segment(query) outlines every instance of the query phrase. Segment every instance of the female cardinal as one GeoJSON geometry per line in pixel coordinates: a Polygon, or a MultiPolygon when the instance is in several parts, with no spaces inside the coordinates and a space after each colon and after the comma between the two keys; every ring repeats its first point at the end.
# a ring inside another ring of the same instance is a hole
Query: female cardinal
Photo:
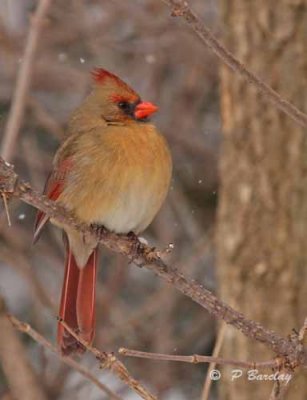
{"type": "MultiPolygon", "coordinates": [[[[60,203],[75,214],[79,219],[89,224],[101,225],[114,232],[123,234],[131,232],[138,234],[148,226],[158,211],[167,193],[171,176],[172,164],[170,154],[165,140],[148,120],[149,116],[158,110],[152,103],[142,101],[136,92],[115,75],[101,68],[93,70],[93,90],[78,109],[71,116],[68,127],[68,134],[55,155],[53,168],[45,187],[45,193],[51,199],[60,203]]],[[[93,341],[95,326],[95,281],[97,261],[97,242],[87,239],[73,228],[51,221],[63,229],[66,245],[65,273],[60,305],[59,316],[85,340],[89,343],[93,341]]],[[[59,322],[57,338],[58,344],[64,355],[76,351],[82,352],[83,348],[65,329],[59,322]]],[[[37,240],[43,227],[49,219],[43,212],[38,212],[35,225],[34,242],[37,240]]]]}

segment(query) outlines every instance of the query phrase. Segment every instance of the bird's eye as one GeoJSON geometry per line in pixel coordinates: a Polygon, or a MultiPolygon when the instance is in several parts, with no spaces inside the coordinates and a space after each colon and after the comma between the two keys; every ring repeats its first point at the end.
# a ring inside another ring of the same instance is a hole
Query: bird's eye
{"type": "Polygon", "coordinates": [[[118,107],[123,110],[126,111],[130,109],[130,104],[127,102],[123,101],[118,103],[118,107]]]}

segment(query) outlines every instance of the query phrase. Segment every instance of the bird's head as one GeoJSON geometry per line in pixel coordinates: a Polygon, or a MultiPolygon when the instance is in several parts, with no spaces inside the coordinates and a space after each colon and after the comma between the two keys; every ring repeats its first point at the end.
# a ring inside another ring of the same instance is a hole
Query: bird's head
{"type": "Polygon", "coordinates": [[[137,93],[123,81],[115,75],[101,68],[96,68],[92,71],[92,75],[94,82],[94,89],[92,95],[95,102],[95,107],[100,113],[102,118],[109,122],[119,122],[138,121],[145,122],[152,114],[158,110],[158,107],[151,103],[142,101],[137,93]]]}

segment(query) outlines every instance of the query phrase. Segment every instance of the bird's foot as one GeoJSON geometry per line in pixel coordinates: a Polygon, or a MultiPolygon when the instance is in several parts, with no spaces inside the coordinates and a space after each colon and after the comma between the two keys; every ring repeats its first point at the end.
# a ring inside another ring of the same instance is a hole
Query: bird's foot
{"type": "Polygon", "coordinates": [[[127,235],[131,244],[131,253],[132,255],[130,263],[133,263],[143,251],[143,247],[144,247],[142,243],[139,239],[137,235],[132,231],[130,231],[127,235]]]}
{"type": "Polygon", "coordinates": [[[107,231],[107,230],[103,225],[99,225],[99,224],[94,223],[90,225],[92,226],[91,227],[95,233],[101,237],[105,235],[107,231]]]}
{"type": "MultiPolygon", "coordinates": [[[[141,255],[147,259],[147,258],[156,251],[155,247],[150,247],[148,246],[148,242],[143,238],[142,237],[138,237],[134,232],[129,232],[127,235],[129,238],[131,242],[131,254],[132,254],[130,262],[131,263],[135,262],[141,255]]],[[[143,266],[143,262],[137,262],[137,266],[141,267],[143,266]]]]}
{"type": "Polygon", "coordinates": [[[137,241],[139,241],[139,239],[137,235],[132,231],[131,231],[129,232],[128,232],[127,236],[131,239],[137,241]]]}

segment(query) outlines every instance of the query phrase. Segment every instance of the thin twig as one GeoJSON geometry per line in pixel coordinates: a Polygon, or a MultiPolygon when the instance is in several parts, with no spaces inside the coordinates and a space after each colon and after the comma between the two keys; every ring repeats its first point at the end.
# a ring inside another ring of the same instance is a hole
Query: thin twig
{"type": "Polygon", "coordinates": [[[287,393],[289,388],[289,384],[291,381],[293,377],[293,371],[290,370],[286,368],[284,368],[279,372],[279,376],[282,376],[283,374],[287,374],[289,378],[287,380],[285,379],[278,379],[278,376],[277,378],[274,382],[274,383],[271,394],[270,395],[269,400],[283,400],[285,397],[287,393]]]}
{"type": "Polygon", "coordinates": [[[26,97],[31,83],[32,69],[41,29],[44,23],[44,18],[47,12],[51,2],[51,0],[40,0],[35,13],[31,19],[30,24],[30,28],[24,51],[18,76],[10,112],[9,114],[7,123],[2,142],[1,151],[2,156],[7,160],[11,160],[12,159],[17,138],[24,114],[26,97]]]}
{"type": "Polygon", "coordinates": [[[251,83],[269,100],[279,109],[302,126],[307,127],[307,115],[292,104],[275,91],[267,84],[257,76],[248,70],[240,61],[235,58],[229,50],[227,50],[205,25],[201,22],[186,0],[161,0],[171,8],[172,13],[171,15],[175,17],[182,17],[202,41],[227,65],[235,72],[251,83]]]}
{"type": "Polygon", "coordinates": [[[110,232],[103,228],[96,229],[81,222],[65,208],[32,190],[29,184],[19,180],[12,166],[6,164],[0,157],[0,192],[8,193],[37,208],[44,212],[50,217],[65,225],[69,225],[85,235],[103,243],[109,249],[124,255],[137,266],[146,268],[152,271],[204,308],[213,316],[230,324],[247,336],[264,344],[271,349],[279,356],[287,357],[288,362],[296,366],[301,365],[307,366],[307,351],[295,341],[281,336],[277,333],[264,327],[257,322],[248,319],[242,314],[220,300],[216,296],[199,284],[187,278],[175,268],[168,265],[162,260],[158,251],[141,242],[135,237],[120,235],[110,232]]]}
{"type": "Polygon", "coordinates": [[[16,329],[28,335],[35,341],[58,356],[65,364],[73,368],[90,381],[94,384],[101,390],[110,396],[111,399],[120,400],[122,399],[113,392],[106,386],[102,383],[88,370],[82,366],[76,361],[70,357],[66,356],[62,356],[55,346],[54,346],[44,337],[36,331],[28,324],[21,321],[12,315],[7,315],[9,320],[16,329]]]}
{"type": "Polygon", "coordinates": [[[304,323],[302,327],[299,332],[298,339],[302,344],[303,344],[305,336],[307,332],[307,316],[304,321],[304,323]]]}
{"type": "MultiPolygon", "coordinates": [[[[209,396],[209,394],[212,382],[211,375],[210,376],[211,371],[215,369],[217,364],[217,362],[216,361],[212,361],[208,369],[206,376],[205,382],[203,387],[202,396],[202,400],[208,400],[209,396]]],[[[214,348],[212,355],[215,358],[219,355],[223,342],[226,330],[226,324],[222,323],[222,324],[219,330],[214,348]]],[[[254,369],[257,367],[253,368],[254,369]]]]}
{"type": "MultiPolygon", "coordinates": [[[[286,365],[284,365],[282,369],[279,372],[280,375],[286,374],[290,377],[287,380],[283,379],[278,380],[280,379],[275,380],[269,400],[283,400],[287,394],[289,389],[290,383],[293,377],[294,373],[293,368],[290,367],[286,365]]],[[[303,346],[304,338],[307,331],[307,318],[305,318],[303,326],[301,328],[298,333],[294,332],[294,336],[298,342],[299,343],[303,346]]]]}
{"type": "Polygon", "coordinates": [[[211,363],[227,365],[235,366],[246,369],[267,369],[275,368],[279,367],[281,362],[279,359],[260,362],[241,361],[224,359],[219,357],[198,355],[197,354],[185,356],[183,355],[176,355],[156,353],[146,352],[124,348],[121,348],[118,350],[119,354],[130,357],[142,358],[147,359],[163,361],[169,361],[190,363],[194,364],[205,363],[211,363]]]}
{"type": "Polygon", "coordinates": [[[146,400],[156,400],[158,399],[154,396],[146,389],[134,378],[132,377],[127,369],[122,362],[121,362],[115,357],[113,353],[108,353],[99,351],[98,349],[92,346],[84,340],[72,329],[61,319],[59,321],[72,336],[77,340],[90,352],[98,359],[101,364],[101,368],[106,368],[110,370],[121,380],[133,390],[141,397],[146,400]]]}
{"type": "Polygon", "coordinates": [[[53,312],[56,312],[57,308],[55,304],[50,297],[33,269],[32,265],[29,263],[27,258],[20,252],[10,243],[4,242],[5,244],[0,251],[0,260],[5,262],[21,274],[28,283],[31,289],[31,293],[39,300],[39,303],[53,312]]]}
{"type": "Polygon", "coordinates": [[[9,228],[10,226],[11,228],[11,220],[8,206],[7,201],[7,197],[5,193],[2,193],[1,195],[3,202],[6,215],[9,228]]]}
{"type": "Polygon", "coordinates": [[[7,319],[6,314],[6,307],[3,299],[0,295],[0,365],[11,392],[14,399],[35,400],[47,400],[47,396],[45,392],[44,388],[37,375],[34,368],[29,361],[26,350],[17,333],[7,319]]]}

